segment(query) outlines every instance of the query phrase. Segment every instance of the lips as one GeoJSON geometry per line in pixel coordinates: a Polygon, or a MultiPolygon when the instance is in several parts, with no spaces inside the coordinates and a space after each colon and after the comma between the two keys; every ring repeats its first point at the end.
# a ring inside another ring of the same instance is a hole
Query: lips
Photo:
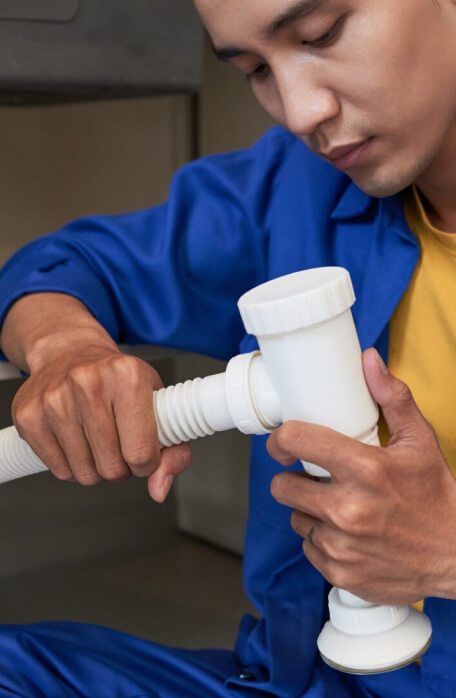
{"type": "Polygon", "coordinates": [[[320,154],[335,167],[341,170],[347,170],[367,164],[372,156],[372,144],[374,139],[371,137],[361,141],[355,142],[333,148],[325,153],[321,152],[320,154]]]}
{"type": "Polygon", "coordinates": [[[337,147],[326,153],[320,153],[329,160],[333,161],[337,160],[341,158],[345,155],[355,150],[366,142],[365,140],[346,145],[337,147]]]}

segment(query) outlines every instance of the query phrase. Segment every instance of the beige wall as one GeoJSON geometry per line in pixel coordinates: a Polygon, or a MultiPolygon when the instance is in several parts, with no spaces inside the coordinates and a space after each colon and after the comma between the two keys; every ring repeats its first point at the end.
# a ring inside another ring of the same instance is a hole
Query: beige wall
{"type": "MultiPolygon", "coordinates": [[[[191,98],[181,96],[32,107],[0,107],[0,264],[4,262],[15,250],[30,239],[52,231],[70,220],[85,214],[125,212],[153,205],[165,199],[171,175],[194,153],[191,98]]],[[[205,53],[204,82],[199,103],[199,154],[225,151],[247,146],[254,142],[272,123],[255,101],[245,80],[234,68],[215,59],[208,40],[205,53]]]]}
{"type": "Polygon", "coordinates": [[[68,221],[82,215],[97,213],[117,213],[149,206],[164,199],[172,172],[188,158],[191,145],[189,141],[189,99],[185,97],[158,98],[33,107],[0,107],[1,162],[0,167],[0,263],[17,248],[32,238],[51,231],[68,221]]]}
{"type": "Polygon", "coordinates": [[[199,137],[201,154],[220,152],[247,147],[256,141],[273,123],[271,119],[258,104],[252,94],[247,81],[240,72],[230,65],[215,58],[208,38],[205,47],[204,82],[200,100],[199,137]]]}

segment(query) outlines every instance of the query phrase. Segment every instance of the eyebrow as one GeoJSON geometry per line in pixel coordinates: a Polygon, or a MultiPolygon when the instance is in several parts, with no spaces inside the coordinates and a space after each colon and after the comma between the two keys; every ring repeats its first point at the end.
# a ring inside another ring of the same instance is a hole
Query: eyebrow
{"type": "MultiPolygon", "coordinates": [[[[289,7],[262,30],[261,35],[268,39],[272,38],[278,33],[298,20],[312,15],[320,11],[326,3],[326,0],[298,0],[289,7]]],[[[216,57],[223,61],[228,61],[247,52],[241,48],[231,47],[218,48],[213,43],[212,48],[216,57]]]]}
{"type": "Polygon", "coordinates": [[[271,38],[279,32],[296,21],[314,14],[320,11],[325,4],[325,0],[298,0],[274,20],[263,30],[262,34],[267,38],[271,38]]]}

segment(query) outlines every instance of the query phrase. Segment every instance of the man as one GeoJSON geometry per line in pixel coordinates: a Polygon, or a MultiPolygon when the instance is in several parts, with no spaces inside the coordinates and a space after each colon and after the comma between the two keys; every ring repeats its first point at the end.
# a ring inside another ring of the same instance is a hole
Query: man
{"type": "Polygon", "coordinates": [[[449,697],[455,695],[456,544],[451,525],[456,516],[456,448],[452,430],[455,381],[452,359],[456,336],[453,312],[456,216],[456,0],[196,0],[218,55],[246,73],[258,100],[280,125],[249,151],[211,158],[189,165],[175,177],[168,205],[123,217],[83,219],[25,248],[6,265],[1,281],[3,350],[8,358],[32,375],[14,401],[14,420],[20,432],[57,477],[90,485],[102,479],[121,480],[132,474],[147,477],[150,495],[161,502],[190,459],[187,445],[158,451],[151,394],[162,383],[155,372],[137,359],[120,355],[113,340],[167,344],[225,357],[254,347],[254,339],[244,335],[235,305],[239,294],[263,280],[304,268],[338,263],[350,269],[358,299],[353,311],[363,348],[376,346],[392,369],[390,373],[374,348],[363,354],[367,385],[381,407],[391,438],[386,449],[364,446],[330,430],[303,423],[286,423],[268,439],[252,439],[251,500],[245,559],[245,587],[263,619],[243,618],[235,652],[186,652],[167,649],[97,627],[59,624],[7,628],[0,635],[0,695],[41,696],[307,696],[449,697]],[[322,577],[371,601],[402,604],[423,600],[433,623],[434,640],[421,662],[389,674],[359,677],[338,673],[319,660],[314,642],[325,619],[327,584],[322,577]],[[317,463],[334,473],[331,486],[308,479],[297,468],[280,472],[298,458],[317,463]],[[441,443],[413,400],[407,382],[437,431],[441,443]]]}

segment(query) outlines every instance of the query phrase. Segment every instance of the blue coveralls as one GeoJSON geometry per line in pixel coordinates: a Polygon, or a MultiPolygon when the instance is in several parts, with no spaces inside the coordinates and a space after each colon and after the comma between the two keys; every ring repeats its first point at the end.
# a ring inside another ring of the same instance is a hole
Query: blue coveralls
{"type": "MultiPolygon", "coordinates": [[[[253,147],[245,151],[206,158],[184,167],[173,179],[168,204],[128,215],[84,218],[23,248],[5,267],[0,278],[0,309],[2,318],[12,302],[26,292],[62,291],[80,298],[117,341],[183,348],[226,359],[256,346],[254,338],[245,335],[235,303],[244,291],[270,278],[311,267],[340,264],[350,271],[358,300],[353,309],[362,347],[376,345],[386,359],[389,320],[411,277],[419,255],[418,245],[404,218],[401,195],[378,201],[360,191],[347,177],[313,155],[299,140],[277,126],[253,147]]],[[[456,697],[456,601],[428,598],[424,607],[433,622],[433,644],[420,664],[382,675],[358,677],[336,672],[322,663],[316,651],[316,638],[326,618],[328,585],[302,554],[300,538],[290,529],[290,511],[273,500],[269,492],[271,477],[282,469],[265,451],[265,437],[253,437],[249,518],[246,537],[244,578],[247,594],[263,618],[243,617],[235,651],[185,651],[166,648],[111,630],[68,622],[0,627],[0,696],[119,698],[198,698],[230,696],[306,698],[407,698],[456,697]]]]}

